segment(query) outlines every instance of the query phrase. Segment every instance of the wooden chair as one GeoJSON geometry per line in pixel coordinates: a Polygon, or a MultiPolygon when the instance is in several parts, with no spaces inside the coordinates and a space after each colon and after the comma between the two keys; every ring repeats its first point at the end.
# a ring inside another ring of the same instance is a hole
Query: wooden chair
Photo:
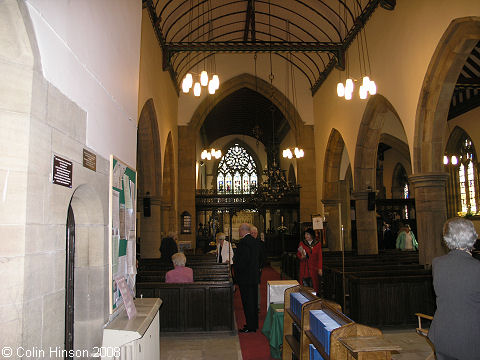
{"type": "MultiPolygon", "coordinates": [[[[425,328],[422,327],[422,319],[428,320],[431,321],[433,320],[433,316],[428,315],[420,313],[414,313],[417,317],[418,321],[418,326],[416,329],[417,334],[418,334],[426,338],[428,334],[429,329],[425,328]]],[[[434,360],[435,358],[433,351],[432,352],[426,359],[427,360],[434,360]]]]}

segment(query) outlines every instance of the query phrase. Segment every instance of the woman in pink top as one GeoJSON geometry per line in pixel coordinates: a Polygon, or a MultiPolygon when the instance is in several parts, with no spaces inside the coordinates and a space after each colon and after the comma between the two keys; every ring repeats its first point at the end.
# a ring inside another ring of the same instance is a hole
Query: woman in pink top
{"type": "Polygon", "coordinates": [[[166,273],[165,282],[168,283],[184,283],[193,282],[193,271],[190,267],[185,267],[186,259],[185,255],[182,253],[175,253],[172,257],[172,261],[174,265],[174,269],[169,271],[166,273]]]}

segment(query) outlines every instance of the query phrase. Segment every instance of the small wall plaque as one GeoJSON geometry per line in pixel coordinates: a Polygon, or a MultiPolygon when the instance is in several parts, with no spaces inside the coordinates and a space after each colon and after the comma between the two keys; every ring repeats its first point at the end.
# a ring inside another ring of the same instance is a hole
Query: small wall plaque
{"type": "Polygon", "coordinates": [[[93,171],[96,171],[96,155],[93,153],[85,149],[83,149],[83,166],[93,171]]]}
{"type": "Polygon", "coordinates": [[[53,184],[56,184],[67,187],[72,188],[72,177],[73,179],[72,173],[73,167],[72,162],[66,159],[60,157],[54,154],[53,163],[53,184]]]}

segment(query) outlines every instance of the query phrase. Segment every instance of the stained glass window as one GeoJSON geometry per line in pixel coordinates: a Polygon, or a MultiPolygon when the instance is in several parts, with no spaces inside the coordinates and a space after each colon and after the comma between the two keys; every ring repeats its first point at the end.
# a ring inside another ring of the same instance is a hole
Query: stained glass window
{"type": "Polygon", "coordinates": [[[251,155],[247,151],[246,149],[238,144],[235,144],[227,150],[219,162],[217,174],[217,189],[218,193],[231,194],[251,193],[257,185],[258,180],[256,164],[251,155]]]}
{"type": "Polygon", "coordinates": [[[471,139],[467,135],[462,141],[457,154],[452,156],[451,158],[456,157],[458,162],[452,160],[452,165],[456,166],[458,178],[458,184],[457,184],[459,193],[460,201],[459,215],[464,215],[468,213],[472,214],[476,214],[478,209],[477,203],[476,174],[477,171],[475,167],[476,164],[474,158],[474,151],[471,139]]]}

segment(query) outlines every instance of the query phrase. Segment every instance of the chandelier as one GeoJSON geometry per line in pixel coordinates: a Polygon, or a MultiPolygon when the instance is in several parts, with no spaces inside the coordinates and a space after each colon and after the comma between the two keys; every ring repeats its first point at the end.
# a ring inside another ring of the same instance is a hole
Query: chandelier
{"type": "MultiPolygon", "coordinates": [[[[203,70],[199,73],[201,74],[188,72],[182,80],[182,89],[183,93],[189,93],[193,87],[193,93],[195,97],[199,97],[202,91],[202,87],[207,87],[209,94],[213,95],[220,85],[219,77],[216,73],[215,53],[208,59],[212,72],[215,74],[210,78],[206,69],[205,58],[203,60],[203,70]],[[196,82],[194,82],[194,74],[196,82]]],[[[210,3],[208,3],[209,8],[208,13],[208,41],[211,41],[212,35],[212,20],[210,3]]],[[[190,34],[192,34],[192,25],[193,21],[192,17],[194,4],[191,0],[189,15],[189,42],[190,40],[190,34]]],[[[200,7],[200,0],[196,6],[200,7]]],[[[204,33],[201,37],[205,37],[204,33]]]]}
{"type": "Polygon", "coordinates": [[[217,159],[221,159],[219,158],[223,155],[222,154],[221,150],[217,150],[213,148],[209,150],[204,149],[201,154],[201,159],[204,160],[210,160],[214,158],[217,159]]]}
{"type": "MultiPolygon", "coordinates": [[[[368,64],[368,73],[371,73],[371,69],[366,37],[365,32],[365,26],[360,31],[357,40],[357,45],[359,61],[360,76],[362,79],[362,83],[359,87],[358,95],[361,100],[366,99],[370,93],[370,95],[375,95],[377,91],[375,81],[371,80],[367,73],[367,62],[368,64]]],[[[343,97],[347,100],[352,100],[355,85],[359,80],[350,78],[349,73],[348,53],[347,55],[346,67],[347,69],[347,77],[345,84],[342,82],[338,82],[337,87],[337,93],[338,97],[343,97]]]]}
{"type": "Polygon", "coordinates": [[[256,195],[258,202],[274,202],[278,201],[282,199],[287,195],[298,191],[299,186],[291,184],[287,181],[286,175],[286,171],[280,168],[277,164],[274,159],[273,162],[263,173],[266,177],[262,184],[260,184],[257,190],[256,195]]]}

